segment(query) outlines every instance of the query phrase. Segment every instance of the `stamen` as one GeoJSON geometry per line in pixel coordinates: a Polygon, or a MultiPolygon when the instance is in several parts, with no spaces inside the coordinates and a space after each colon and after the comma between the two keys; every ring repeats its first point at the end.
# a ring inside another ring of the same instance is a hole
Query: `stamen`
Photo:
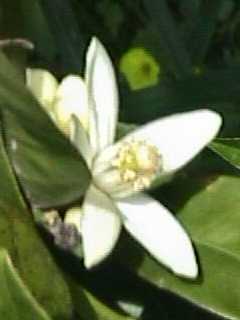
{"type": "Polygon", "coordinates": [[[162,167],[161,155],[159,153],[157,148],[153,145],[143,140],[133,140],[124,143],[121,147],[116,157],[113,159],[112,164],[113,167],[118,169],[121,178],[123,182],[127,182],[132,184],[134,190],[139,191],[147,187],[149,187],[158,172],[162,167]]]}

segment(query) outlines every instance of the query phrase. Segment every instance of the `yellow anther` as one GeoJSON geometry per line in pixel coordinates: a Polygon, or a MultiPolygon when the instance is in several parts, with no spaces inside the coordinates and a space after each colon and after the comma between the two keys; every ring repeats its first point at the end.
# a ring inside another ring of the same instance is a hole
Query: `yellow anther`
{"type": "Polygon", "coordinates": [[[123,175],[123,180],[126,182],[131,181],[136,178],[136,172],[132,170],[125,170],[124,174],[123,175]]]}
{"type": "Polygon", "coordinates": [[[128,182],[132,183],[133,189],[138,191],[150,186],[151,183],[155,178],[158,171],[161,170],[161,157],[156,147],[143,140],[131,140],[133,141],[126,142],[122,145],[116,157],[112,162],[112,166],[118,169],[121,178],[123,182],[128,182]]]}

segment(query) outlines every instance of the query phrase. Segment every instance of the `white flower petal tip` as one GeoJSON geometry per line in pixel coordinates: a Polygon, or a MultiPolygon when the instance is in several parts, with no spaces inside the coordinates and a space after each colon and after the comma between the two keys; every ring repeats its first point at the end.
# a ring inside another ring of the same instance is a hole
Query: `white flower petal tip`
{"type": "Polygon", "coordinates": [[[85,89],[85,85],[84,81],[80,76],[76,75],[67,75],[62,81],[59,87],[58,94],[60,96],[66,98],[66,97],[71,99],[73,94],[74,96],[79,94],[79,91],[81,91],[85,89]]]}
{"type": "Polygon", "coordinates": [[[127,198],[116,203],[122,214],[123,219],[123,223],[128,232],[140,243],[141,243],[156,260],[172,270],[176,274],[188,278],[196,278],[198,274],[198,268],[193,247],[191,241],[181,225],[167,209],[158,202],[147,195],[139,194],[127,198]]]}
{"type": "Polygon", "coordinates": [[[58,85],[58,83],[56,79],[49,71],[43,69],[33,68],[35,69],[27,68],[26,73],[26,84],[27,86],[43,107],[44,107],[48,110],[52,108],[52,105],[54,100],[58,85]]]}
{"type": "Polygon", "coordinates": [[[106,50],[99,40],[94,37],[92,39],[87,52],[85,77],[89,95],[89,105],[92,110],[92,118],[90,121],[90,129],[89,127],[90,140],[96,152],[100,151],[107,146],[113,143],[115,135],[118,113],[118,104],[119,104],[117,83],[114,68],[111,60],[106,50]]]}
{"type": "Polygon", "coordinates": [[[93,58],[95,54],[97,46],[100,42],[96,37],[92,37],[91,41],[88,48],[87,55],[87,59],[90,59],[92,61],[93,58]]]}
{"type": "Polygon", "coordinates": [[[68,128],[70,124],[71,115],[75,115],[79,120],[84,128],[87,129],[88,125],[88,108],[87,91],[86,86],[83,80],[80,76],[74,75],[70,75],[65,77],[59,86],[57,91],[54,105],[54,109],[59,126],[63,128],[66,127],[68,128]]]}
{"type": "Polygon", "coordinates": [[[118,239],[121,228],[121,221],[116,208],[110,198],[93,186],[91,186],[86,195],[84,204],[83,205],[83,217],[81,227],[81,233],[83,242],[84,260],[84,264],[87,269],[89,269],[101,263],[112,251],[118,239]]]}
{"type": "Polygon", "coordinates": [[[191,160],[205,147],[215,138],[222,124],[222,119],[220,115],[213,111],[206,109],[201,109],[199,110],[176,114],[151,122],[136,130],[131,133],[122,140],[145,140],[153,145],[158,149],[159,153],[162,157],[162,174],[171,174],[185,165],[191,160]]]}
{"type": "Polygon", "coordinates": [[[173,273],[179,276],[190,279],[196,279],[198,276],[199,271],[198,270],[198,266],[196,260],[194,256],[190,257],[184,261],[181,261],[184,263],[180,263],[173,268],[172,269],[173,273]]]}
{"type": "Polygon", "coordinates": [[[199,117],[199,121],[206,121],[206,130],[205,135],[209,137],[209,138],[205,140],[209,142],[214,139],[218,133],[222,125],[222,118],[219,114],[214,111],[207,109],[206,109],[195,110],[196,116],[198,113],[199,117]]]}

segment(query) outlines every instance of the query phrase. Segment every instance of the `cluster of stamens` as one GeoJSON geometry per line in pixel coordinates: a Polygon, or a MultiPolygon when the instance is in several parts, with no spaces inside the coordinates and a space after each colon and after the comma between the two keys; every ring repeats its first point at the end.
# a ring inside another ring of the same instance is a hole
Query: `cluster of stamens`
{"type": "Polygon", "coordinates": [[[131,183],[135,191],[139,191],[145,188],[149,187],[152,182],[161,168],[162,162],[161,156],[158,151],[156,147],[143,140],[130,140],[132,141],[125,142],[120,148],[117,155],[113,161],[111,165],[119,170],[120,176],[122,181],[127,183],[131,183]]]}

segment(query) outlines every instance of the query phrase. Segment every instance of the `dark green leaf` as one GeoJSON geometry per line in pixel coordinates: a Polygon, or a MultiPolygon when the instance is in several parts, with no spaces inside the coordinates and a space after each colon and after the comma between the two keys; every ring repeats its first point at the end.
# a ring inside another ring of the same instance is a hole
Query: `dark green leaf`
{"type": "Polygon", "coordinates": [[[30,320],[34,319],[37,320],[50,320],[49,316],[45,312],[40,306],[34,299],[21,280],[13,266],[8,255],[6,251],[0,248],[0,279],[1,283],[0,290],[0,294],[1,298],[0,303],[0,319],[15,320],[19,319],[30,320]]]}
{"type": "Polygon", "coordinates": [[[124,273],[122,268],[119,268],[115,265],[111,267],[111,262],[107,261],[104,268],[99,267],[89,271],[84,267],[82,262],[72,254],[66,254],[62,251],[56,249],[51,242],[49,245],[54,256],[64,273],[65,278],[71,292],[74,306],[77,315],[84,320],[133,320],[130,316],[138,318],[139,315],[143,309],[143,301],[145,297],[145,293],[141,292],[142,288],[136,280],[135,278],[129,282],[129,273],[124,273]],[[131,314],[128,311],[126,316],[125,314],[126,308],[120,308],[120,302],[125,302],[132,306],[131,314]],[[136,317],[136,310],[133,311],[134,306],[138,307],[138,314],[136,317]],[[119,309],[121,309],[121,313],[119,313],[119,309]],[[135,311],[135,315],[132,314],[135,311]]]}
{"type": "Polygon", "coordinates": [[[8,252],[21,277],[36,299],[54,319],[58,320],[62,319],[67,320],[70,318],[72,312],[71,297],[67,286],[59,270],[50,254],[41,239],[35,227],[30,213],[24,203],[3,147],[2,139],[0,142],[0,174],[2,183],[0,197],[0,248],[5,248],[8,252]]]}
{"type": "Polygon", "coordinates": [[[132,320],[134,319],[127,316],[122,315],[112,309],[102,302],[88,291],[87,290],[82,288],[77,284],[72,282],[72,284],[70,285],[73,296],[73,299],[75,303],[76,309],[78,313],[81,317],[81,319],[86,320],[90,320],[88,319],[95,320],[132,320]]]}
{"type": "Polygon", "coordinates": [[[4,136],[6,141],[8,154],[12,162],[17,175],[31,203],[37,207],[51,207],[63,205],[79,199],[85,191],[89,183],[90,175],[85,163],[81,156],[68,140],[55,126],[43,109],[26,89],[24,85],[16,79],[18,76],[13,69],[4,56],[0,54],[0,108],[3,118],[4,136]]]}
{"type": "Polygon", "coordinates": [[[121,258],[122,263],[155,286],[172,291],[213,312],[231,319],[240,319],[240,307],[238,302],[240,298],[239,285],[240,287],[240,239],[239,235],[240,215],[240,195],[239,191],[240,185],[240,179],[237,177],[232,177],[223,175],[201,176],[186,173],[162,190],[161,196],[171,207],[175,207],[175,211],[178,211],[178,217],[190,234],[196,247],[200,265],[200,277],[195,281],[189,281],[176,277],[151,258],[139,247],[129,242],[130,247],[125,251],[121,258]]]}
{"type": "Polygon", "coordinates": [[[211,143],[210,148],[227,161],[234,166],[239,169],[240,167],[240,138],[221,138],[223,139],[219,139],[213,140],[215,141],[211,143]]]}

